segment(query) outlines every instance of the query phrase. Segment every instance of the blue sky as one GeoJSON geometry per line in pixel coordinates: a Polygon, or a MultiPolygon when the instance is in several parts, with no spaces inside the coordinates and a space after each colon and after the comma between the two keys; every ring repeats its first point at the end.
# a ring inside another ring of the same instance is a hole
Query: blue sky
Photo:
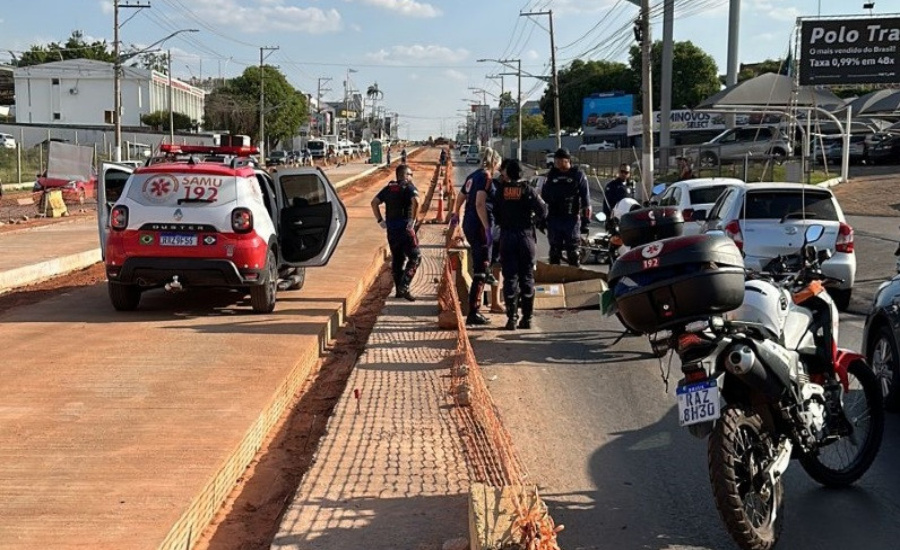
{"type": "MultiPolygon", "coordinates": [[[[279,67],[297,89],[315,94],[319,78],[331,78],[324,100],[341,100],[348,68],[358,71],[350,75],[351,87],[364,90],[377,81],[388,110],[400,113],[401,136],[419,139],[443,132],[453,134],[469,101],[479,101],[484,95],[468,88],[486,89],[488,101],[500,93],[500,81],[485,76],[509,71],[492,63],[476,63],[479,58],[522,58],[523,70],[539,76],[549,74],[549,37],[546,17],[519,17],[519,12],[553,10],[559,67],[576,58],[625,61],[632,41],[631,23],[639,9],[625,0],[361,0],[152,0],[150,10],[122,9],[122,19],[134,15],[122,28],[122,41],[127,45],[146,46],[180,28],[198,28],[201,32],[177,36],[164,45],[172,50],[175,77],[235,75],[259,61],[259,46],[280,46],[266,61],[279,67]]],[[[0,59],[8,59],[7,51],[25,51],[31,44],[65,40],[74,29],[82,30],[88,38],[112,40],[112,0],[32,0],[10,2],[0,17],[0,59]]],[[[785,55],[797,16],[828,15],[862,12],[862,0],[742,0],[741,19],[740,62],[753,62],[785,55]]],[[[726,57],[728,0],[676,0],[675,40],[691,40],[713,56],[724,74],[726,57]]],[[[541,81],[523,77],[523,95],[535,100],[542,94],[541,81]]],[[[888,0],[877,0],[875,13],[888,11],[888,0]]],[[[515,91],[516,77],[505,76],[506,89],[515,91]]],[[[654,20],[654,37],[661,36],[661,16],[654,20]]]]}

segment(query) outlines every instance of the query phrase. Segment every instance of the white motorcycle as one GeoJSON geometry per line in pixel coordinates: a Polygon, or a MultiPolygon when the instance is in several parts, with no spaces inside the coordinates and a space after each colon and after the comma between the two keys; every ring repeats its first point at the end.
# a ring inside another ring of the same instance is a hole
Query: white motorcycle
{"type": "Polygon", "coordinates": [[[776,544],[783,524],[783,474],[794,457],[815,481],[832,488],[852,484],[869,469],[881,446],[884,418],[881,387],[862,355],[838,348],[838,310],[822,284],[830,282],[819,267],[831,251],[817,251],[812,244],[822,236],[823,226],[809,226],[801,253],[772,260],[764,273],[750,275],[744,281],[741,254],[726,236],[705,235],[668,239],[640,246],[620,258],[610,273],[610,286],[615,288],[615,303],[625,322],[644,333],[654,333],[650,341],[659,358],[673,351],[680,358],[682,375],[676,391],[679,423],[700,439],[708,436],[708,467],[716,505],[731,536],[744,550],[768,550],[776,544]],[[653,272],[664,274],[651,279],[653,272]]]}

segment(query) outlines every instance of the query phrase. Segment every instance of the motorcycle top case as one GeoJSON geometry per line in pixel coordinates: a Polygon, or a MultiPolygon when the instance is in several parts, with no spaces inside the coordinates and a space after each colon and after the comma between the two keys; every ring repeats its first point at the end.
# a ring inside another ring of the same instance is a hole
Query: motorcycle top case
{"type": "Polygon", "coordinates": [[[733,310],[741,306],[743,301],[745,276],[743,260],[740,251],[731,239],[723,235],[704,234],[659,240],[633,249],[621,256],[610,269],[608,279],[622,321],[632,330],[643,333],[652,333],[679,324],[733,310]]]}
{"type": "Polygon", "coordinates": [[[619,233],[624,244],[630,247],[638,246],[662,239],[680,236],[683,230],[684,219],[681,211],[673,207],[658,207],[653,207],[637,209],[622,215],[619,221],[619,233]]]}

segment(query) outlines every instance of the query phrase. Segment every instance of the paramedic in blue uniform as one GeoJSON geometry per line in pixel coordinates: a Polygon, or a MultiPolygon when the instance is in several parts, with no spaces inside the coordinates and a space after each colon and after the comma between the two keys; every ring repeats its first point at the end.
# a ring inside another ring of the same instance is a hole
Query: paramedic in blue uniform
{"type": "Polygon", "coordinates": [[[400,164],[396,169],[396,180],[390,182],[371,200],[371,207],[380,226],[387,231],[387,237],[392,257],[392,271],[397,297],[402,297],[409,301],[416,301],[410,292],[410,285],[414,277],[421,258],[415,227],[416,215],[419,208],[418,192],[411,180],[412,172],[406,164],[400,164]],[[385,204],[385,214],[382,219],[380,207],[381,203],[385,204]]]}
{"type": "Polygon", "coordinates": [[[503,290],[507,319],[506,330],[530,329],[533,312],[535,295],[534,265],[536,253],[536,224],[543,223],[547,214],[547,206],[527,181],[521,179],[522,173],[520,162],[514,159],[505,159],[496,195],[495,213],[500,227],[500,257],[503,280],[503,290]],[[518,306],[521,306],[522,317],[518,324],[518,306]]]}
{"type": "Polygon", "coordinates": [[[473,280],[469,291],[467,325],[485,325],[491,322],[479,312],[482,301],[484,287],[488,280],[491,256],[493,216],[492,207],[494,191],[493,175],[500,165],[501,155],[489,147],[485,147],[482,154],[482,166],[467,178],[455,201],[451,224],[458,224],[461,207],[465,206],[462,228],[465,236],[471,248],[473,271],[473,280]]]}
{"type": "Polygon", "coordinates": [[[566,148],[560,148],[554,154],[554,165],[546,174],[546,181],[541,190],[541,197],[546,203],[548,207],[547,225],[549,246],[549,264],[560,264],[564,251],[568,265],[578,266],[579,262],[580,224],[582,232],[587,230],[587,224],[591,218],[590,193],[586,175],[579,169],[572,166],[570,153],[566,148]]]}

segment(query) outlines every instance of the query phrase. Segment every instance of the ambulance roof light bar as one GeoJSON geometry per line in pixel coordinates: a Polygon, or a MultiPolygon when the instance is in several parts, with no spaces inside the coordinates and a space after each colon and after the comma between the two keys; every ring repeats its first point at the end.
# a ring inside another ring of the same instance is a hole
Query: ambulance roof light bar
{"type": "Polygon", "coordinates": [[[161,144],[160,149],[161,153],[178,154],[213,154],[243,156],[247,156],[260,153],[256,146],[226,146],[194,145],[161,144]]]}

